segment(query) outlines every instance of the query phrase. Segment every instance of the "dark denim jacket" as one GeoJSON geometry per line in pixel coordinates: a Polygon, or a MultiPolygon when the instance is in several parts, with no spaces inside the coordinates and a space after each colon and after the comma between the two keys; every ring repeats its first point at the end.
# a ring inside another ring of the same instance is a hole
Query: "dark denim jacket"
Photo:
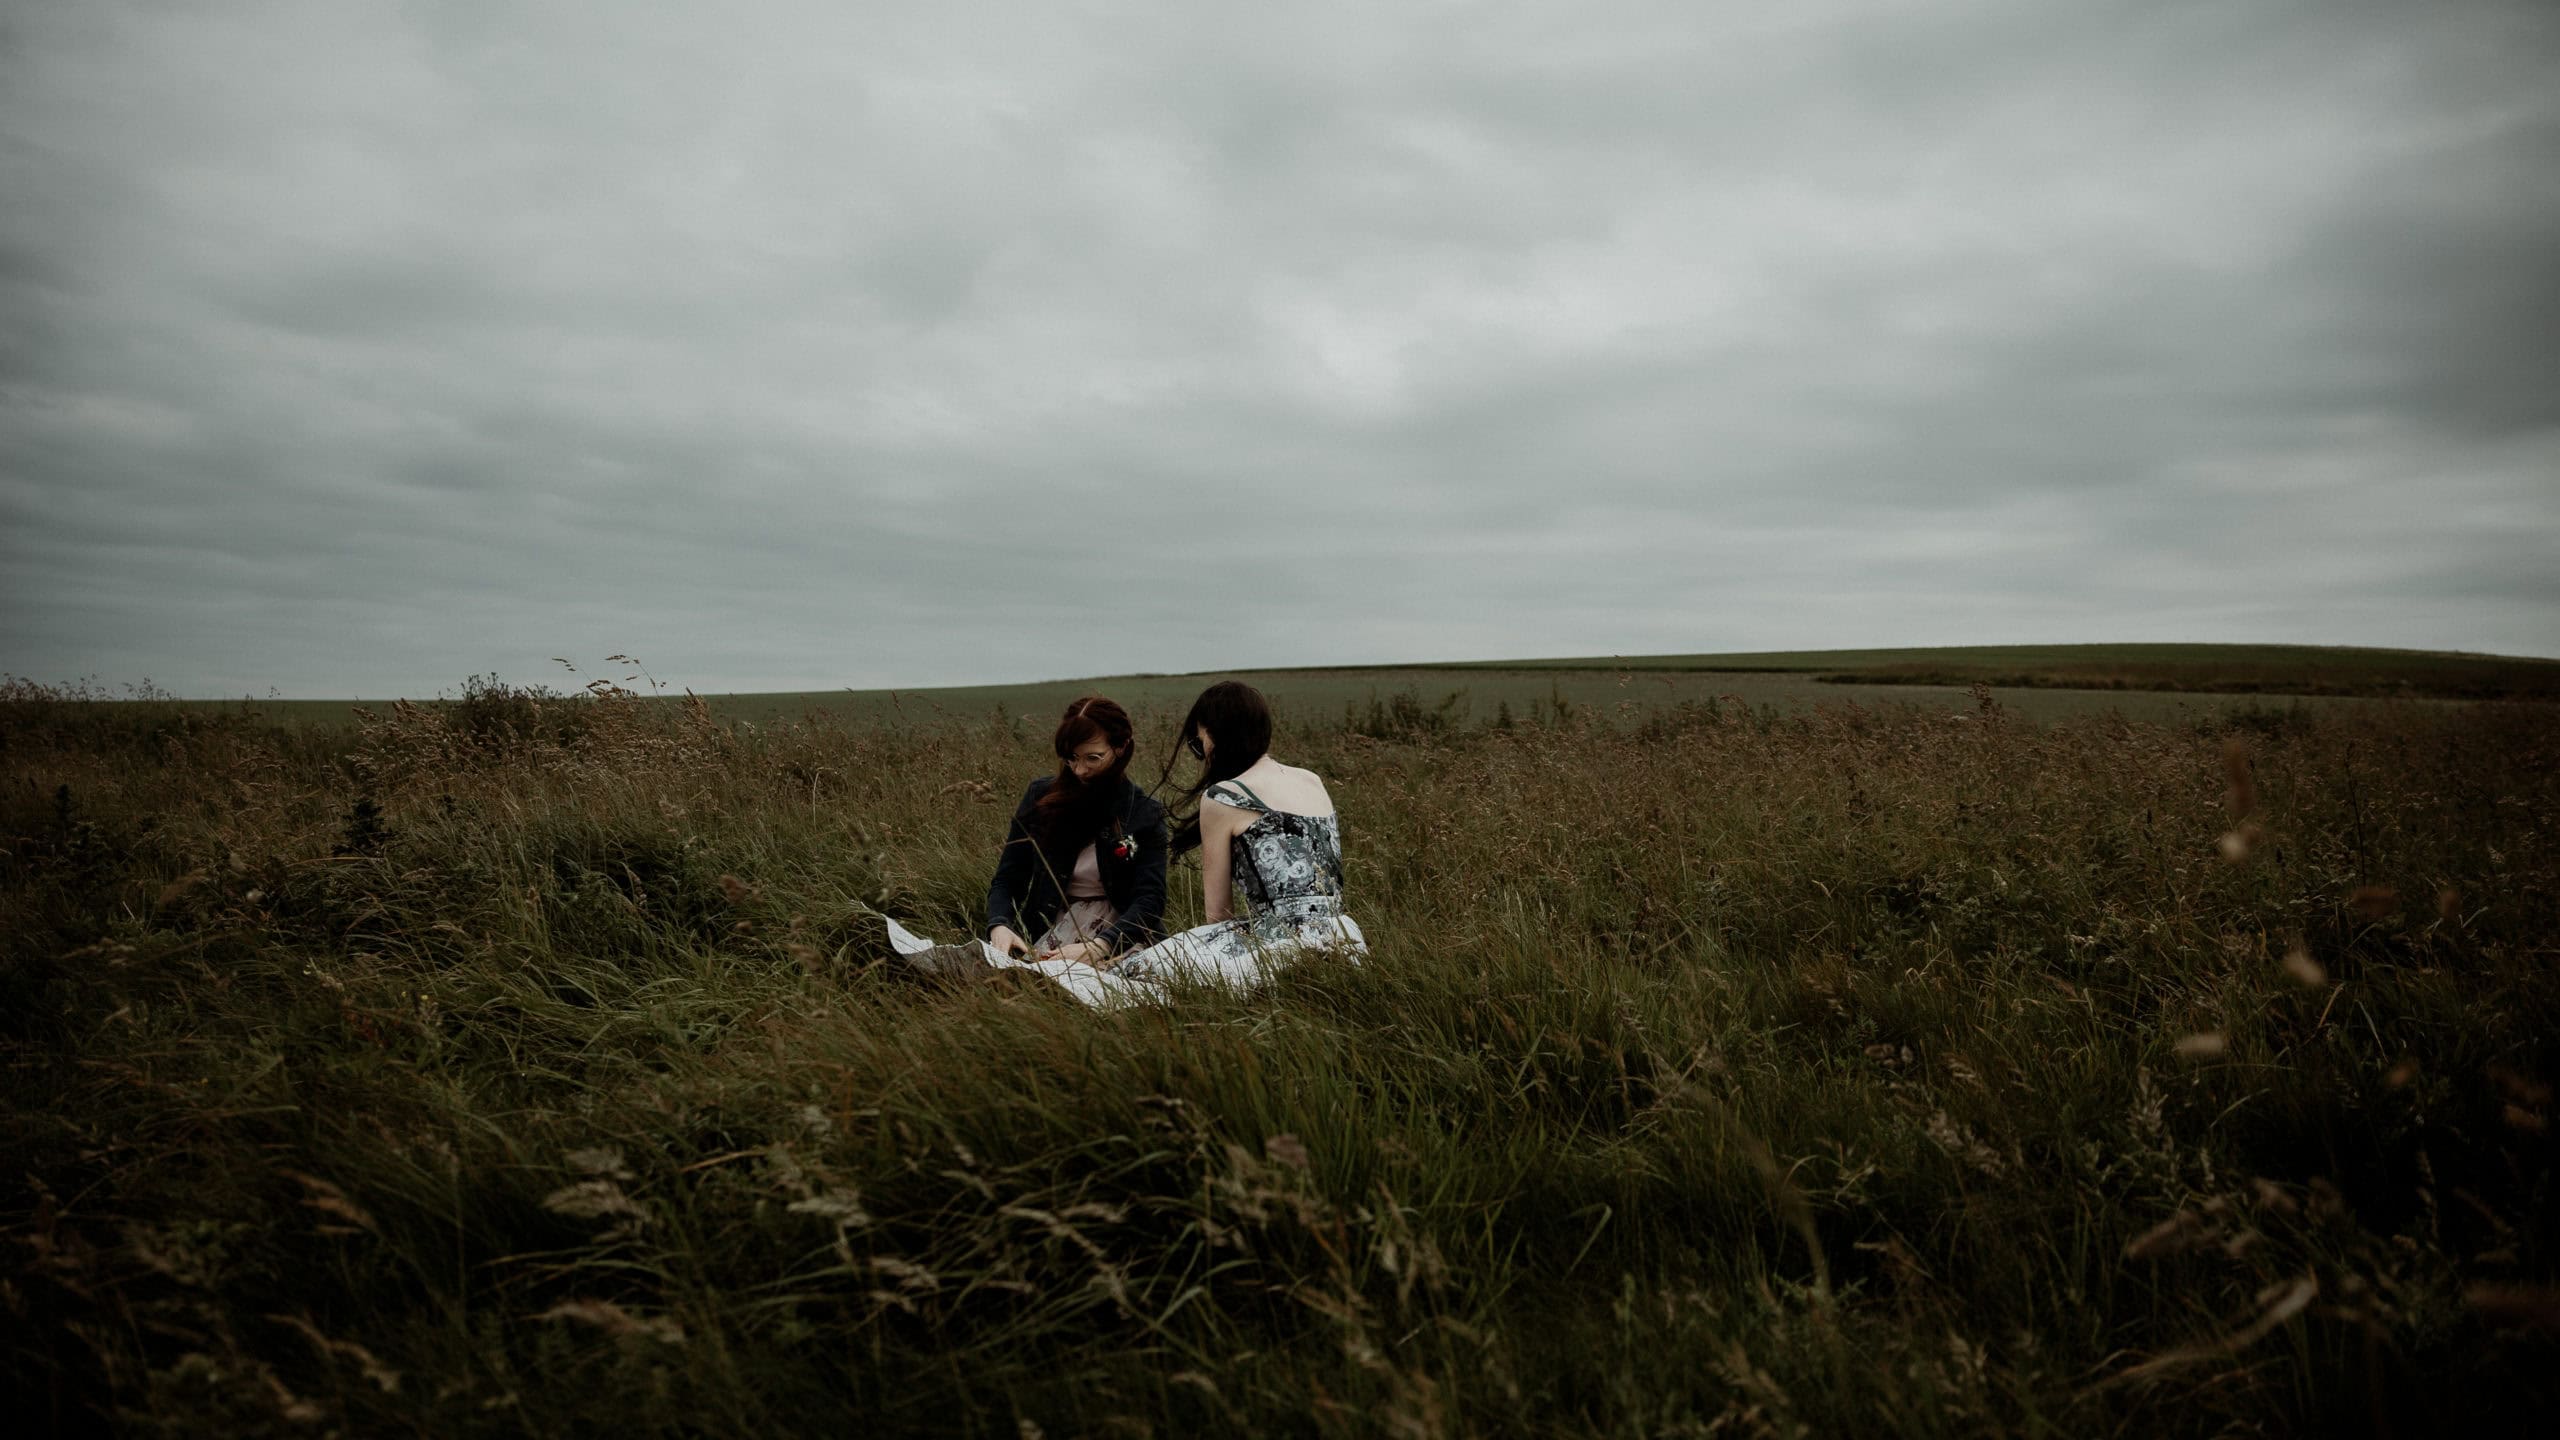
{"type": "MultiPolygon", "coordinates": [[[[1102,882],[1119,918],[1097,938],[1110,949],[1141,946],[1158,938],[1166,896],[1168,834],[1164,807],[1124,777],[1114,818],[1095,839],[1102,882]]],[[[1053,775],[1033,779],[1017,805],[988,895],[988,931],[999,925],[1010,927],[1027,942],[1037,940],[1065,906],[1063,887],[1075,854],[1044,859],[1028,830],[1034,804],[1054,783],[1053,775]]]]}

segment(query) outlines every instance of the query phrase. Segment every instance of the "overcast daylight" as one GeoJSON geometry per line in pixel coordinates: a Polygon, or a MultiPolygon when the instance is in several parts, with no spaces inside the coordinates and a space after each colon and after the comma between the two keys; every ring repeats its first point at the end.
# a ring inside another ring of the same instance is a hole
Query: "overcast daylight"
{"type": "Polygon", "coordinates": [[[2532,0],[2211,0],[1382,5],[301,3],[16,4],[0,28],[0,669],[205,695],[431,695],[481,671],[532,681],[619,650],[701,692],[988,682],[1148,670],[1847,646],[2139,640],[2301,642],[2560,654],[2560,7],[2532,0]]]}

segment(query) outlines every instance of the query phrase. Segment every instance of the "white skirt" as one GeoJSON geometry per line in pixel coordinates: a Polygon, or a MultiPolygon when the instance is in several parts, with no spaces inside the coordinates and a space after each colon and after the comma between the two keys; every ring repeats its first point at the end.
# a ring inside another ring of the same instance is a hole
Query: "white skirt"
{"type": "MultiPolygon", "coordinates": [[[[1165,1001],[1179,984],[1215,983],[1240,988],[1255,986],[1311,950],[1365,957],[1367,946],[1359,925],[1330,906],[1287,905],[1245,921],[1222,921],[1180,932],[1120,958],[1109,971],[1073,960],[1022,959],[1000,952],[984,940],[977,942],[986,961],[995,968],[1026,970],[1044,976],[1087,1005],[1100,1008],[1165,1001]]],[[[933,942],[884,917],[892,947],[903,955],[935,948],[933,942]]]]}
{"type": "Polygon", "coordinates": [[[1121,958],[1111,972],[1135,979],[1169,982],[1216,983],[1246,988],[1258,984],[1309,951],[1343,952],[1356,959],[1366,955],[1365,936],[1356,922],[1339,910],[1338,903],[1328,897],[1283,902],[1248,919],[1217,922],[1175,934],[1121,958]]]}

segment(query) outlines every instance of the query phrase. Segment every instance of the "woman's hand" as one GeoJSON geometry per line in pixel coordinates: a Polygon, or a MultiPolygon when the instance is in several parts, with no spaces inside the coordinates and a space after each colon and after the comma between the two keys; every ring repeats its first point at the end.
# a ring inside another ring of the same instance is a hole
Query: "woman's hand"
{"type": "Polygon", "coordinates": [[[1066,960],[1101,967],[1104,958],[1108,952],[1103,946],[1090,942],[1075,942],[1041,953],[1039,957],[1044,960],[1066,960]]]}
{"type": "Polygon", "coordinates": [[[999,925],[992,927],[987,940],[999,953],[1007,955],[1021,955],[1029,952],[1031,948],[1021,937],[1007,926],[999,925]]]}

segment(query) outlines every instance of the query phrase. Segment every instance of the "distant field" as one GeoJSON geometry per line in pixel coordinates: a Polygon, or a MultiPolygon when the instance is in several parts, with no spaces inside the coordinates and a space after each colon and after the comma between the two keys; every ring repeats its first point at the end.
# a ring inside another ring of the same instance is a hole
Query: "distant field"
{"type": "Polygon", "coordinates": [[[2560,698],[2560,660],[2467,653],[2348,647],[2176,644],[2106,644],[1807,651],[1631,657],[1590,657],[1452,665],[1445,668],[1518,670],[1757,671],[1815,675],[1827,683],[2004,687],[2469,699],[2560,698]]]}
{"type": "MultiPolygon", "coordinates": [[[[1985,683],[2011,714],[2040,722],[2108,711],[2150,722],[2218,714],[2239,706],[2358,703],[2387,699],[2560,699],[2560,660],[2434,652],[2292,646],[2089,645],[1886,649],[1615,657],[1109,676],[984,686],[734,694],[703,697],[719,717],[764,725],[821,717],[852,724],[909,724],[1048,714],[1079,694],[1099,690],[1144,713],[1177,710],[1220,672],[1255,683],[1301,723],[1391,709],[1400,701],[1452,727],[1498,723],[1505,711],[1521,722],[1552,715],[1559,706],[1626,719],[1696,702],[1729,701],[1792,712],[1823,704],[1904,705],[1962,713],[1977,707],[1970,686],[1985,683]]],[[[278,721],[341,724],[357,703],[378,707],[387,701],[239,702],[278,721]]]]}
{"type": "MultiPolygon", "coordinates": [[[[1769,671],[1398,667],[1394,668],[1230,672],[1268,693],[1285,715],[1301,724],[1342,717],[1365,720],[1373,703],[1391,708],[1400,698],[1456,726],[1494,724],[1505,711],[1522,723],[1552,715],[1558,706],[1630,720],[1688,703],[1724,702],[1796,712],[1819,705],[1910,706],[1964,714],[1978,707],[1968,683],[1864,684],[1850,690],[1813,674],[1769,671]]],[[[853,723],[918,723],[1004,714],[1045,716],[1085,692],[1104,692],[1138,712],[1178,712],[1215,674],[1171,676],[1117,676],[1022,685],[709,697],[717,715],[765,724],[822,714],[853,723]]],[[[2373,703],[2340,698],[2128,691],[2085,691],[1994,686],[1994,698],[2013,713],[2038,722],[2108,711],[2151,721],[2212,714],[2247,705],[2373,703]]]]}

